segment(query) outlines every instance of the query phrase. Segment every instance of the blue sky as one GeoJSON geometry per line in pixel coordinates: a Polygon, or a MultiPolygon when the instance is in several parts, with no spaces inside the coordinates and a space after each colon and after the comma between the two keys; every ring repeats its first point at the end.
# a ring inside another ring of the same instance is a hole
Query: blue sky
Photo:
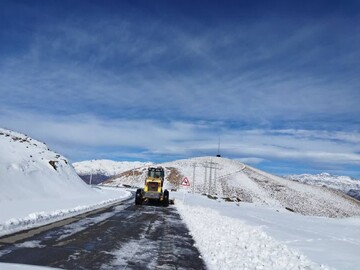
{"type": "Polygon", "coordinates": [[[85,1],[0,1],[0,126],[22,132],[44,141],[52,148],[74,161],[89,159],[140,160],[163,161],[198,156],[216,154],[218,137],[221,136],[221,152],[223,156],[241,160],[269,172],[279,174],[328,172],[360,177],[360,64],[360,1],[196,1],[85,1]]]}

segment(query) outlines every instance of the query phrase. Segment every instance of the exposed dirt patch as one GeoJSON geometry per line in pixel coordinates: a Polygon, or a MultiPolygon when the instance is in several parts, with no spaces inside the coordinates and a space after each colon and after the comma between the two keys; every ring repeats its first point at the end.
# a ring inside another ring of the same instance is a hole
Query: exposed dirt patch
{"type": "Polygon", "coordinates": [[[116,178],[127,177],[138,176],[143,174],[143,172],[138,170],[128,170],[130,171],[126,171],[118,175],[116,175],[116,178]]]}
{"type": "Polygon", "coordinates": [[[176,168],[172,167],[166,167],[165,169],[171,172],[166,174],[168,175],[165,176],[167,181],[177,187],[180,186],[181,183],[184,177],[176,168]]]}
{"type": "Polygon", "coordinates": [[[116,184],[117,186],[122,185],[138,186],[142,186],[143,182],[144,182],[147,170],[147,169],[148,168],[144,167],[143,168],[139,168],[132,170],[125,171],[119,174],[113,176],[102,183],[105,185],[112,185],[116,184]]]}

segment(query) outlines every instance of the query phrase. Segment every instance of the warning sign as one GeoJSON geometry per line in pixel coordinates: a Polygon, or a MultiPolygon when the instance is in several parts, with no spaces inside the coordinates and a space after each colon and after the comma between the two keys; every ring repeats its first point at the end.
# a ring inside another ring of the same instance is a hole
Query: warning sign
{"type": "Polygon", "coordinates": [[[187,177],[185,177],[182,182],[181,185],[184,186],[190,186],[190,182],[187,177]]]}

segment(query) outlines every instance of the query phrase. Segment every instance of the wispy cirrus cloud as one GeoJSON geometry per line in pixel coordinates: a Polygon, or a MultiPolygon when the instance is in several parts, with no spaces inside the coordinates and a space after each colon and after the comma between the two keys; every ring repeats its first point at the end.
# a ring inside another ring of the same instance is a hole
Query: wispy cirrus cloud
{"type": "MultiPolygon", "coordinates": [[[[230,27],[218,29],[205,29],[201,36],[176,26],[167,26],[159,22],[150,22],[148,28],[144,29],[142,25],[124,20],[116,21],[105,20],[84,25],[72,21],[53,27],[41,27],[31,41],[29,51],[16,59],[6,60],[0,68],[4,101],[10,106],[21,105],[51,111],[50,107],[61,112],[67,104],[71,104],[67,110],[74,113],[76,109],[85,112],[93,110],[101,114],[100,108],[105,108],[109,114],[139,116],[146,114],[155,117],[163,117],[164,113],[170,117],[215,120],[225,120],[245,122],[268,123],[279,121],[303,121],[307,122],[334,119],[338,124],[360,113],[357,103],[360,97],[356,81],[349,84],[318,71],[309,75],[309,69],[322,54],[320,49],[307,50],[308,42],[327,29],[323,25],[297,30],[289,36],[274,34],[266,34],[263,41],[258,36],[268,31],[268,27],[261,23],[254,23],[248,30],[245,25],[236,31],[230,27]],[[152,110],[154,100],[163,107],[161,111],[152,110]],[[304,49],[297,44],[304,43],[304,49]],[[299,47],[299,53],[292,52],[299,47]],[[280,42],[273,42],[277,37],[280,42]],[[293,59],[285,60],[290,55],[293,59]]],[[[352,74],[342,73],[345,79],[352,74]]],[[[347,54],[335,58],[347,57],[347,54]]]]}
{"type": "MultiPolygon", "coordinates": [[[[101,157],[105,155],[120,158],[127,156],[149,159],[164,160],[164,156],[171,157],[181,157],[205,155],[214,155],[217,150],[218,123],[205,122],[200,123],[177,121],[166,122],[149,119],[136,120],[120,119],[103,119],[95,116],[83,115],[75,115],[62,117],[41,115],[21,112],[2,111],[0,121],[10,128],[21,126],[23,131],[27,131],[33,136],[48,141],[50,145],[69,150],[69,154],[75,160],[81,159],[82,149],[96,149],[96,156],[101,157]],[[76,154],[72,149],[78,148],[80,153],[76,154]]],[[[314,130],[266,130],[260,129],[236,130],[223,126],[221,132],[221,151],[225,156],[234,157],[240,157],[240,160],[259,163],[269,160],[280,160],[297,161],[320,164],[355,165],[360,165],[360,148],[359,143],[360,137],[358,133],[344,132],[326,132],[314,130]]]]}

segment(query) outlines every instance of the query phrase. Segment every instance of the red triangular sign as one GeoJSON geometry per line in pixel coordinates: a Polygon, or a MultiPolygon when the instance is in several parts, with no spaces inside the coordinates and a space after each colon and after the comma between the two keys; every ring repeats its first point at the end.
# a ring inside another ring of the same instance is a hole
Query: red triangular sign
{"type": "Polygon", "coordinates": [[[184,186],[190,186],[190,182],[187,177],[185,177],[182,182],[181,185],[184,186]]]}

